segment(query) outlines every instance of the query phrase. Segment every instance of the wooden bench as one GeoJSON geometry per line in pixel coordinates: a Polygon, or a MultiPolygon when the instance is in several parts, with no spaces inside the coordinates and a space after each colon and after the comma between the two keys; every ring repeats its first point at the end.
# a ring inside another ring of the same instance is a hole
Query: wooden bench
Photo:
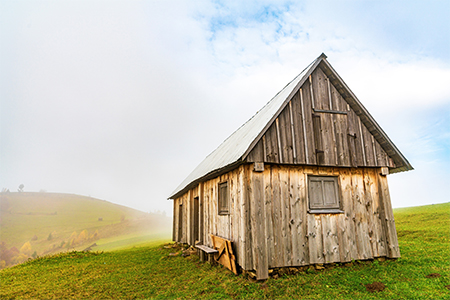
{"type": "Polygon", "coordinates": [[[218,253],[218,250],[214,249],[204,245],[195,245],[195,247],[203,251],[208,254],[213,254],[218,253]]]}

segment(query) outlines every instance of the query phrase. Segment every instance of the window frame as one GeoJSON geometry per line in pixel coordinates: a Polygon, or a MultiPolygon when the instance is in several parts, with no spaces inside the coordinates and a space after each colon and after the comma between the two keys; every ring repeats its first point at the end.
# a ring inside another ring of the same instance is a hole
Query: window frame
{"type": "Polygon", "coordinates": [[[342,209],[342,204],[340,192],[339,176],[328,176],[308,175],[308,187],[307,191],[308,193],[308,213],[317,214],[324,213],[322,214],[329,213],[345,213],[342,209]],[[311,189],[312,189],[311,181],[316,182],[321,182],[322,196],[322,205],[313,205],[312,193],[311,189]],[[334,189],[334,193],[336,198],[333,204],[327,205],[325,202],[325,196],[326,192],[325,191],[324,182],[329,182],[331,178],[334,183],[333,187],[334,189]]]}
{"type": "Polygon", "coordinates": [[[229,209],[230,198],[229,191],[228,181],[218,182],[218,197],[217,195],[218,203],[218,215],[228,215],[230,214],[229,209]],[[222,194],[221,190],[225,185],[225,191],[224,195],[226,195],[226,199],[222,199],[222,194]],[[225,201],[225,203],[222,202],[225,201]]]}

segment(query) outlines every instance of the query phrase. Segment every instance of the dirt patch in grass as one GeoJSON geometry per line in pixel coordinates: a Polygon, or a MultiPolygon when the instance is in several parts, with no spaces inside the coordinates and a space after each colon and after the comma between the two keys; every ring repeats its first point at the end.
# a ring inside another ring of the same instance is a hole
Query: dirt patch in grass
{"type": "Polygon", "coordinates": [[[427,274],[426,278],[437,278],[442,276],[438,273],[432,273],[428,275],[427,274]]]}
{"type": "Polygon", "coordinates": [[[368,292],[380,292],[384,290],[386,286],[383,283],[379,282],[375,282],[371,284],[366,284],[365,286],[368,292]]]}

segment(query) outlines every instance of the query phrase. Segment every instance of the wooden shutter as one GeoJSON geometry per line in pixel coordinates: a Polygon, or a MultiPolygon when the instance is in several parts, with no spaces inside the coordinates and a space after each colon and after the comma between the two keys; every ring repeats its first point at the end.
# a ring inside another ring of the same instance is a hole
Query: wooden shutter
{"type": "Polygon", "coordinates": [[[227,182],[225,182],[219,184],[219,196],[218,194],[219,199],[218,200],[219,214],[227,214],[229,213],[228,202],[228,186],[227,182]]]}
{"type": "Polygon", "coordinates": [[[309,181],[308,196],[309,194],[309,208],[312,210],[335,209],[339,209],[339,201],[338,186],[337,177],[315,176],[308,177],[309,181]]]}

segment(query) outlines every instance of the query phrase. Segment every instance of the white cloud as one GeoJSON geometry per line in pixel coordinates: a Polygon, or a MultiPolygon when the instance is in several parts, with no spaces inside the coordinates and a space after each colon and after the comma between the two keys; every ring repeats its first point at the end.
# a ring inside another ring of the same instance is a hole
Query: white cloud
{"type": "MultiPolygon", "coordinates": [[[[164,200],[170,193],[199,162],[259,109],[317,56],[325,51],[330,62],[404,153],[418,162],[414,177],[425,177],[442,164],[427,162],[443,160],[442,137],[449,133],[446,123],[432,122],[434,112],[448,106],[450,95],[448,87],[449,64],[445,57],[429,51],[430,45],[443,46],[420,33],[425,48],[417,50],[418,40],[410,48],[404,40],[389,44],[406,29],[387,28],[381,23],[395,24],[396,6],[380,19],[383,8],[365,4],[324,2],[307,2],[303,4],[273,1],[219,2],[152,1],[148,2],[113,2],[107,6],[102,2],[29,2],[24,5],[1,2],[0,28],[3,47],[0,61],[3,71],[0,75],[1,109],[0,184],[13,189],[22,182],[29,191],[43,189],[88,194],[148,211],[159,209],[171,214],[171,203],[164,200]],[[416,133],[424,128],[440,132],[439,136],[416,133]],[[417,123],[418,116],[424,120],[417,123]]],[[[404,12],[401,19],[404,24],[412,24],[417,15],[404,12]]],[[[418,25],[405,33],[422,32],[418,25]]],[[[395,178],[391,187],[394,193],[399,185],[395,178]]],[[[430,29],[436,29],[438,22],[432,19],[430,29]]],[[[393,175],[401,182],[403,175],[393,175]]],[[[422,16],[420,24],[427,25],[422,16]]]]}

